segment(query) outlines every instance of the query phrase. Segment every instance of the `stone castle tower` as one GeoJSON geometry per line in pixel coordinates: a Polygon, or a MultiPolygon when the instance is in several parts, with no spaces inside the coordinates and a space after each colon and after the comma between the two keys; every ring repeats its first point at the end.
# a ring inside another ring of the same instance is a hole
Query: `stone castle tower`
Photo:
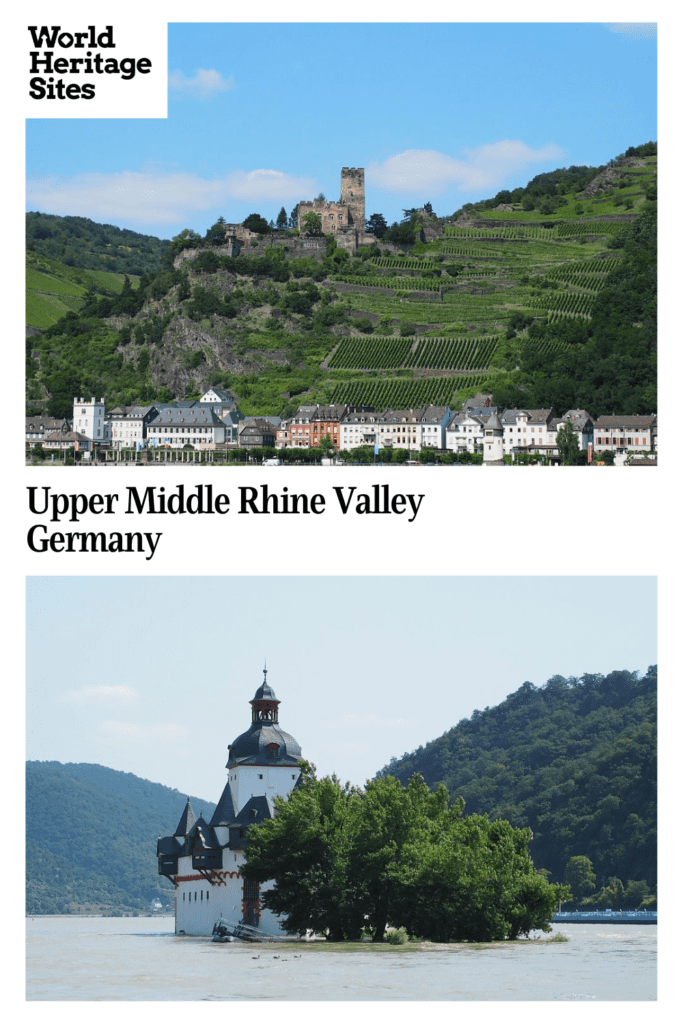
{"type": "Polygon", "coordinates": [[[298,229],[303,233],[303,220],[307,213],[314,212],[320,217],[322,233],[334,235],[338,245],[355,250],[360,242],[366,240],[365,227],[365,199],[364,168],[354,168],[344,167],[341,171],[341,193],[339,201],[333,202],[324,200],[302,201],[298,204],[298,229]]]}
{"type": "Polygon", "coordinates": [[[349,210],[349,222],[360,232],[365,232],[365,201],[364,168],[352,168],[344,167],[341,171],[341,187],[340,204],[348,206],[349,210]]]}

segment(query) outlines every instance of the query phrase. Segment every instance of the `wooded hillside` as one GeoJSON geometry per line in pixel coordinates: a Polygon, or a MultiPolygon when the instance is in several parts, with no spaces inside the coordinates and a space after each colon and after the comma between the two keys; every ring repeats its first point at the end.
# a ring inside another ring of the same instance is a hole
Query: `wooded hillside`
{"type": "Polygon", "coordinates": [[[656,883],[656,701],[657,669],[651,666],[643,676],[628,670],[566,679],[556,675],[539,688],[527,681],[496,707],[478,710],[438,738],[394,760],[377,774],[391,774],[405,782],[417,771],[432,788],[443,781],[453,799],[464,797],[466,813],[488,813],[491,818],[505,818],[516,826],[530,827],[535,835],[530,847],[535,866],[549,870],[553,881],[562,881],[569,858],[585,856],[591,859],[598,889],[614,876],[624,881],[645,881],[651,889],[656,883]]]}
{"type": "MultiPolygon", "coordinates": [[[[172,833],[180,818],[188,795],[128,774],[98,765],[34,761],[27,763],[26,790],[27,818],[27,913],[96,913],[150,911],[150,901],[158,897],[164,905],[173,906],[173,889],[168,881],[157,874],[156,844],[158,836],[172,833]]],[[[196,813],[203,811],[208,818],[216,805],[192,797],[196,813]]]]}

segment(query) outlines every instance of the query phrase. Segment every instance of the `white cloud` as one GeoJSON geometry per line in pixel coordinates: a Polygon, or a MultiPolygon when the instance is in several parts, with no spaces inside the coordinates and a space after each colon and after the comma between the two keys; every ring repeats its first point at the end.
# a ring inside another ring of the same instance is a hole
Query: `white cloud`
{"type": "Polygon", "coordinates": [[[618,34],[624,35],[630,39],[635,40],[651,39],[657,37],[657,23],[605,23],[605,27],[611,32],[618,34]]]}
{"type": "MultiPolygon", "coordinates": [[[[82,174],[68,178],[46,176],[29,178],[27,182],[27,199],[31,208],[54,214],[84,216],[99,222],[121,223],[166,224],[178,223],[196,214],[236,200],[294,202],[314,195],[316,186],[312,179],[292,176],[276,170],[257,169],[250,171],[237,170],[221,178],[205,179],[194,173],[179,171],[153,170],[82,174]]],[[[230,223],[229,208],[223,214],[230,223]]]]}
{"type": "Polygon", "coordinates": [[[78,690],[65,691],[64,700],[75,703],[92,703],[102,705],[135,704],[138,699],[138,694],[132,687],[125,685],[108,686],[104,685],[84,685],[78,690]]]}
{"type": "Polygon", "coordinates": [[[172,723],[150,725],[112,720],[107,720],[101,723],[101,731],[114,741],[127,745],[140,744],[156,744],[175,743],[186,738],[188,728],[172,723]]]}
{"type": "Polygon", "coordinates": [[[371,162],[367,169],[367,179],[369,184],[391,192],[428,192],[434,196],[453,184],[463,191],[486,188],[493,189],[500,187],[510,176],[520,174],[529,164],[561,160],[565,153],[552,142],[536,150],[518,140],[505,140],[465,151],[465,159],[459,159],[434,150],[409,150],[393,156],[382,162],[371,162]]]}
{"type": "Polygon", "coordinates": [[[186,77],[184,73],[178,70],[169,74],[169,90],[177,95],[203,99],[211,98],[218,93],[232,90],[235,84],[232,76],[226,81],[219,72],[213,69],[197,68],[194,77],[186,77]]]}

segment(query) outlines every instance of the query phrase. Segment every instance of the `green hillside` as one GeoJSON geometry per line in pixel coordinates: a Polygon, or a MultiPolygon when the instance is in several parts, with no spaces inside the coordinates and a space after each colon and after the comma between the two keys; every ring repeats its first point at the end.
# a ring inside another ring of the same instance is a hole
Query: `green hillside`
{"type": "Polygon", "coordinates": [[[644,882],[652,889],[657,880],[656,803],[656,667],[650,667],[645,675],[624,671],[566,679],[556,675],[539,688],[527,681],[498,706],[475,711],[440,737],[392,761],[377,774],[392,774],[405,782],[417,771],[432,789],[442,781],[453,799],[464,797],[467,813],[488,813],[491,818],[505,818],[517,827],[530,827],[535,835],[530,848],[536,867],[548,869],[553,881],[561,881],[570,857],[589,857],[597,877],[596,888],[606,886],[611,878],[644,882]]]}
{"type": "Polygon", "coordinates": [[[73,313],[78,297],[65,287],[48,299],[69,306],[72,313],[29,340],[28,402],[36,409],[67,416],[74,393],[105,394],[109,403],[197,398],[208,386],[224,386],[236,394],[242,412],[287,415],[303,402],[349,402],[387,407],[415,406],[428,401],[455,407],[478,390],[492,391],[496,404],[586,409],[591,413],[653,413],[656,408],[656,145],[632,148],[603,168],[569,168],[536,177],[524,187],[463,208],[447,220],[416,209],[375,243],[351,255],[328,236],[323,260],[290,257],[287,232],[264,237],[254,256],[247,247],[236,259],[216,252],[224,232],[219,223],[208,228],[204,239],[188,231],[175,238],[165,251],[161,270],[143,275],[137,302],[88,301],[73,313]],[[172,259],[189,246],[190,257],[174,268],[172,259]]]}
{"type": "MultiPolygon", "coordinates": [[[[121,293],[126,275],[102,270],[86,270],[70,266],[28,250],[26,256],[26,323],[28,329],[42,330],[56,323],[69,312],[75,312],[81,309],[89,292],[106,297],[121,293]]],[[[139,280],[132,276],[131,284],[134,288],[139,280]]]]}
{"type": "MultiPolygon", "coordinates": [[[[157,874],[156,843],[158,836],[171,833],[179,821],[187,795],[129,774],[92,764],[66,764],[34,761],[27,763],[26,790],[27,914],[136,912],[149,910],[151,901],[157,896],[165,906],[173,904],[173,889],[169,882],[157,874]]],[[[210,815],[216,805],[192,797],[196,814],[210,815]]]]}
{"type": "Polygon", "coordinates": [[[139,276],[146,272],[158,270],[161,259],[169,244],[166,240],[105,224],[101,224],[84,217],[69,216],[65,217],[37,212],[29,212],[26,216],[26,246],[27,250],[60,262],[69,267],[139,276]]]}

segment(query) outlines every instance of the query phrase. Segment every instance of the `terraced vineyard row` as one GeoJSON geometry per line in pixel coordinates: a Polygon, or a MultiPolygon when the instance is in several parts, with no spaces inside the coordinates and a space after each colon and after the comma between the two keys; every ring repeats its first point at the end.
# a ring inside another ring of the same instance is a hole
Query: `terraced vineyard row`
{"type": "Polygon", "coordinates": [[[472,247],[474,246],[466,247],[444,243],[442,245],[442,252],[448,255],[454,255],[466,257],[478,257],[483,254],[484,256],[497,254],[501,250],[489,250],[484,246],[472,247]]]}
{"type": "Polygon", "coordinates": [[[615,235],[622,231],[626,225],[625,222],[595,221],[581,221],[583,222],[559,224],[556,230],[558,238],[588,235],[615,235]]]}
{"type": "Polygon", "coordinates": [[[527,339],[524,344],[525,349],[544,356],[549,356],[568,349],[570,345],[562,340],[553,338],[542,338],[533,340],[527,339]]]}
{"type": "Polygon", "coordinates": [[[388,269],[423,270],[437,269],[438,265],[432,260],[421,260],[414,258],[388,257],[373,257],[367,262],[373,267],[388,269]]]}
{"type": "Polygon", "coordinates": [[[484,277],[496,276],[501,272],[497,269],[482,268],[464,272],[461,276],[461,279],[468,279],[484,277]]]}
{"type": "Polygon", "coordinates": [[[335,353],[328,361],[329,367],[335,369],[379,369],[398,368],[403,366],[410,353],[413,343],[413,339],[390,338],[374,338],[370,339],[346,338],[341,341],[335,353]]]}
{"type": "Polygon", "coordinates": [[[496,349],[499,340],[497,336],[424,338],[414,343],[414,339],[386,338],[347,338],[342,340],[328,364],[331,369],[386,369],[415,368],[437,370],[469,371],[487,368],[496,349]]]}
{"type": "Polygon", "coordinates": [[[554,274],[552,279],[561,281],[581,289],[597,292],[604,286],[607,275],[591,274],[580,273],[577,269],[574,271],[559,275],[554,274]]]}
{"type": "Polygon", "coordinates": [[[535,226],[491,227],[463,228],[447,225],[444,230],[446,237],[517,238],[551,239],[557,237],[557,228],[546,228],[535,226]]]}
{"type": "Polygon", "coordinates": [[[405,277],[397,278],[382,277],[378,278],[366,276],[360,278],[346,275],[337,275],[336,280],[360,286],[373,287],[379,287],[405,291],[438,291],[443,284],[438,279],[429,279],[405,277]]]}
{"type": "Polygon", "coordinates": [[[547,298],[536,298],[531,300],[529,304],[533,309],[546,309],[550,318],[551,313],[589,318],[591,314],[592,297],[584,294],[574,293],[564,293],[559,295],[552,295],[547,298]]]}
{"type": "Polygon", "coordinates": [[[498,344],[498,338],[494,337],[460,338],[426,339],[418,341],[414,351],[409,356],[405,365],[414,368],[472,370],[487,368],[498,344]]]}
{"type": "Polygon", "coordinates": [[[486,377],[474,375],[470,377],[447,377],[421,378],[417,380],[402,380],[356,381],[338,384],[334,389],[330,400],[332,404],[366,405],[379,411],[390,409],[417,408],[430,404],[439,405],[449,404],[456,389],[471,386],[480,387],[486,377]]]}

